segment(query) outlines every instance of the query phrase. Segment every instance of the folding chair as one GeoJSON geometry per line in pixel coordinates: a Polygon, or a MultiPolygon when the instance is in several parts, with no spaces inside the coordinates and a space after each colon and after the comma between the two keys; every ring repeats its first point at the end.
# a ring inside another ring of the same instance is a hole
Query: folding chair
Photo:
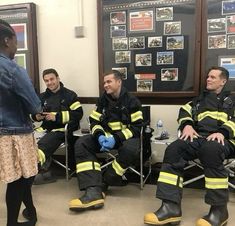
{"type": "MultiPolygon", "coordinates": [[[[230,177],[234,177],[234,171],[231,170],[231,168],[235,166],[235,159],[226,159],[224,162],[224,166],[225,168],[228,172],[230,177]]],[[[189,161],[189,165],[184,168],[185,171],[191,168],[196,166],[197,167],[203,170],[204,169],[199,160],[200,159],[194,159],[196,160],[189,161]]],[[[183,186],[185,186],[201,179],[205,177],[204,173],[193,178],[183,182],[183,186]]],[[[229,187],[235,189],[235,185],[233,183],[229,182],[228,183],[229,187]]]]}
{"type": "Polygon", "coordinates": [[[68,162],[68,124],[66,124],[64,128],[64,133],[65,139],[64,143],[61,144],[55,152],[54,154],[54,156],[56,152],[60,152],[64,150],[65,156],[65,160],[64,162],[60,162],[60,161],[52,157],[52,161],[58,165],[65,169],[66,180],[68,181],[72,176],[75,172],[76,171],[72,171],[69,167],[68,162]]]}
{"type": "MultiPolygon", "coordinates": [[[[144,150],[144,140],[146,137],[145,130],[147,126],[151,129],[151,133],[147,139],[149,139],[149,143],[152,135],[152,131],[154,131],[149,127],[150,121],[150,106],[146,106],[142,107],[143,111],[144,123],[141,128],[140,137],[140,153],[139,158],[140,156],[139,163],[139,167],[140,167],[139,171],[133,166],[128,167],[127,171],[128,170],[129,170],[136,174],[140,177],[140,189],[142,190],[147,180],[151,173],[151,150],[149,150],[149,153],[146,158],[145,155],[144,150]],[[148,170],[146,174],[144,174],[144,164],[148,170]]],[[[103,169],[110,165],[116,157],[118,154],[117,150],[111,150],[110,152],[106,152],[106,161],[101,167],[101,169],[103,169]]]]}

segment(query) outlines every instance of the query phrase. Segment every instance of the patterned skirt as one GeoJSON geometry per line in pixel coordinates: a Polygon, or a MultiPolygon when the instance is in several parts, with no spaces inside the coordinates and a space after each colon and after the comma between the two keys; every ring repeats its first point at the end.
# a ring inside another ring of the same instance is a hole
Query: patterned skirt
{"type": "Polygon", "coordinates": [[[6,183],[9,183],[17,180],[22,177],[27,178],[31,177],[36,175],[38,171],[38,164],[37,145],[32,132],[31,134],[15,135],[0,135],[0,180],[6,183]]]}

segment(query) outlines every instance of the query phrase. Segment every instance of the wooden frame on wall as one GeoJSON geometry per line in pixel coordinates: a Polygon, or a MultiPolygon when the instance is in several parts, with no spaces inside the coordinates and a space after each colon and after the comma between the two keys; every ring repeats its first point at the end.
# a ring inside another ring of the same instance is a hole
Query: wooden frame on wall
{"type": "Polygon", "coordinates": [[[18,43],[18,47],[15,59],[18,64],[26,69],[30,77],[35,88],[38,92],[40,91],[39,82],[38,54],[37,37],[36,13],[36,5],[33,3],[26,3],[24,4],[16,4],[0,6],[0,18],[10,23],[16,32],[18,43]]]}
{"type": "Polygon", "coordinates": [[[122,73],[124,78],[123,82],[129,91],[133,93],[141,99],[142,103],[166,103],[176,104],[181,103],[194,96],[198,95],[200,84],[200,50],[201,8],[201,0],[163,0],[159,1],[155,0],[149,1],[127,0],[97,0],[98,18],[98,36],[99,58],[99,89],[101,94],[103,91],[103,74],[112,69],[118,70],[122,73]]]}

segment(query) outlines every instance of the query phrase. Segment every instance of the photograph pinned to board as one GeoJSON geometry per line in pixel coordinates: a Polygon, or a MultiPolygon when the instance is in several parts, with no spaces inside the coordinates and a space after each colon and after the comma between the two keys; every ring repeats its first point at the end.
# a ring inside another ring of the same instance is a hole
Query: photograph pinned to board
{"type": "Polygon", "coordinates": [[[212,36],[208,36],[208,49],[217,49],[226,48],[226,35],[214,35],[212,36]]]}
{"type": "Polygon", "coordinates": [[[129,37],[129,48],[130,50],[139,49],[145,49],[145,37],[143,36],[139,36],[141,37],[129,37]]]}
{"type": "Polygon", "coordinates": [[[138,66],[152,66],[152,55],[151,53],[148,53],[144,54],[136,54],[135,57],[135,65],[138,66]]]}
{"type": "Polygon", "coordinates": [[[127,67],[115,67],[111,69],[114,70],[115,70],[120,72],[122,76],[122,79],[125,80],[127,79],[127,67]]]}
{"type": "Polygon", "coordinates": [[[166,45],[166,49],[168,50],[179,49],[184,49],[184,36],[169,36],[171,37],[167,37],[166,45]]]}
{"type": "Polygon", "coordinates": [[[153,81],[151,80],[138,80],[136,81],[137,83],[137,92],[152,92],[153,90],[153,81]]]}
{"type": "Polygon", "coordinates": [[[151,80],[156,79],[156,74],[150,73],[141,73],[139,74],[135,74],[134,77],[135,79],[144,80],[151,80]]]}
{"type": "Polygon", "coordinates": [[[126,25],[112,25],[114,26],[110,26],[110,36],[111,38],[118,37],[126,37],[126,25]]]}
{"type": "Polygon", "coordinates": [[[227,44],[228,45],[227,48],[230,49],[235,49],[235,35],[228,35],[228,39],[227,44]]]}
{"type": "Polygon", "coordinates": [[[178,68],[162,68],[161,71],[161,81],[178,81],[178,68]]]}
{"type": "Polygon", "coordinates": [[[219,32],[225,32],[226,30],[226,18],[217,18],[215,19],[208,19],[207,22],[207,31],[208,33],[219,32]]]}
{"type": "Polygon", "coordinates": [[[131,63],[131,51],[116,51],[115,54],[115,63],[131,63]]]}
{"type": "Polygon", "coordinates": [[[164,35],[180,35],[181,33],[181,21],[178,21],[174,22],[164,22],[164,35]]]}
{"type": "Polygon", "coordinates": [[[113,38],[112,41],[112,49],[115,50],[128,50],[128,38],[113,38]]]}
{"type": "Polygon", "coordinates": [[[111,25],[122,24],[126,24],[126,12],[124,11],[120,11],[118,12],[111,12],[110,15],[110,23],[111,25]]]}
{"type": "Polygon", "coordinates": [[[154,13],[153,9],[148,9],[150,10],[145,9],[147,10],[131,11],[129,13],[129,32],[141,32],[145,31],[146,32],[150,31],[154,31],[154,23],[153,19],[154,17],[154,13]]]}
{"type": "Polygon", "coordinates": [[[156,8],[156,21],[160,21],[173,20],[173,7],[164,7],[160,8],[156,8]]]}
{"type": "Polygon", "coordinates": [[[227,32],[228,34],[235,33],[235,15],[231,15],[233,16],[228,16],[226,17],[227,23],[227,32]]]}
{"type": "Polygon", "coordinates": [[[233,0],[232,1],[230,0],[228,1],[222,1],[222,15],[235,14],[235,1],[233,0]]]}
{"type": "Polygon", "coordinates": [[[148,37],[148,48],[153,48],[162,47],[162,36],[157,36],[153,37],[148,37]]]}
{"type": "Polygon", "coordinates": [[[28,50],[27,43],[27,28],[26,23],[19,23],[17,24],[11,24],[11,25],[13,28],[16,34],[17,38],[17,50],[19,51],[24,50],[28,50]]]}
{"type": "Polygon", "coordinates": [[[172,51],[166,51],[164,52],[157,52],[157,65],[172,64],[174,64],[174,52],[172,51]]]}
{"type": "Polygon", "coordinates": [[[226,68],[229,72],[229,79],[234,80],[235,78],[235,55],[230,55],[226,56],[220,56],[219,59],[219,66],[226,68]]]}

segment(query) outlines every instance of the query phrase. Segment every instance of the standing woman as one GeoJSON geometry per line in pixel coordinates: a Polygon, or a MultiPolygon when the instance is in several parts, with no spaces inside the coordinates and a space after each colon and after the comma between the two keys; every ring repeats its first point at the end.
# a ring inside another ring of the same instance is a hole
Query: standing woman
{"type": "Polygon", "coordinates": [[[36,144],[33,135],[33,130],[31,121],[29,115],[41,112],[41,104],[34,90],[34,88],[25,69],[21,68],[13,61],[17,48],[17,40],[16,35],[12,27],[6,22],[0,19],[0,180],[7,183],[6,197],[7,213],[7,226],[34,226],[36,223],[36,210],[33,203],[31,191],[31,187],[34,177],[37,173],[37,159],[36,144]],[[28,212],[33,216],[30,221],[18,223],[18,218],[20,207],[23,200],[28,212]]]}

